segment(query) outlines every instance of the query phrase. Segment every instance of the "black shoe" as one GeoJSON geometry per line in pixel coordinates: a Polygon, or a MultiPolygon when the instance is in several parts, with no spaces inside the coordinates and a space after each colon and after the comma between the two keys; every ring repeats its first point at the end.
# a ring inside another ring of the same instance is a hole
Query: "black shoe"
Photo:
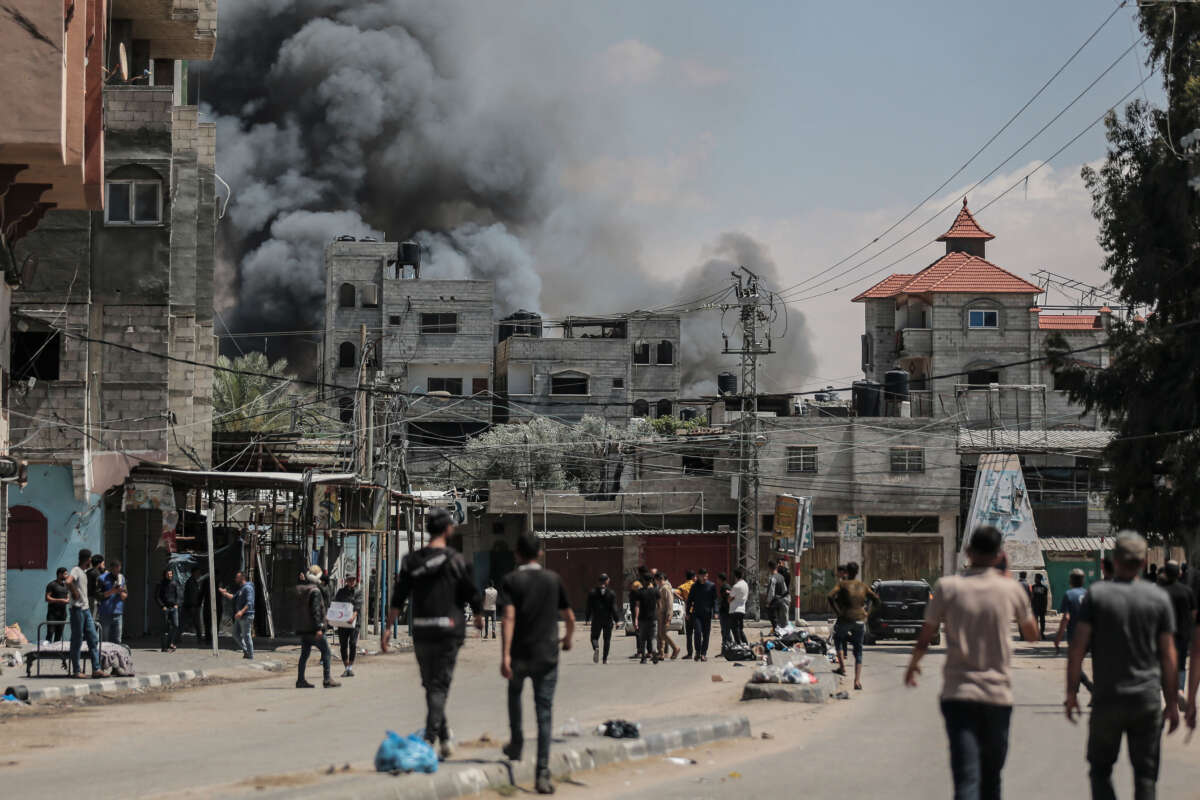
{"type": "Polygon", "coordinates": [[[549,773],[542,773],[537,776],[535,787],[537,794],[555,794],[555,788],[551,781],[549,773]]]}
{"type": "Polygon", "coordinates": [[[647,663],[647,659],[644,655],[640,660],[640,664],[644,664],[643,665],[647,663]]]}
{"type": "Polygon", "coordinates": [[[296,683],[296,688],[315,688],[314,684],[310,683],[303,679],[299,679],[296,683]]]}
{"type": "Polygon", "coordinates": [[[522,754],[523,742],[517,741],[512,741],[502,747],[502,752],[505,757],[512,761],[520,761],[522,754]]]}

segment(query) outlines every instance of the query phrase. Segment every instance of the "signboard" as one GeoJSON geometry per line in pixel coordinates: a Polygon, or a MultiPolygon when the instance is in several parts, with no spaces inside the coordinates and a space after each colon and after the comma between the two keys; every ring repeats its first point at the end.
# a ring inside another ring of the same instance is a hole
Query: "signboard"
{"type": "Polygon", "coordinates": [[[800,497],[781,493],[776,499],[774,518],[774,547],[776,551],[797,556],[813,546],[812,497],[800,497]]]}
{"type": "Polygon", "coordinates": [[[122,511],[135,510],[157,510],[162,512],[162,521],[159,539],[155,549],[166,549],[169,554],[177,551],[176,530],[179,520],[179,515],[176,507],[174,491],[171,485],[166,484],[139,482],[128,482],[125,486],[125,491],[122,502],[122,511]]]}
{"type": "Polygon", "coordinates": [[[1010,569],[1042,569],[1044,564],[1035,522],[1018,456],[1014,454],[987,453],[980,455],[970,509],[964,530],[963,545],[963,559],[972,532],[979,526],[990,525],[999,529],[1004,537],[1004,550],[1008,556],[1010,569]]]}

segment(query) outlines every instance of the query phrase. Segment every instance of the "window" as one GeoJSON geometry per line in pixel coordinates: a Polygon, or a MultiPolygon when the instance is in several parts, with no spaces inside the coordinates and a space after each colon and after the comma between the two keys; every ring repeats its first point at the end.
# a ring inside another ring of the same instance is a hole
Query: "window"
{"type": "Polygon", "coordinates": [[[551,376],[551,395],[589,395],[589,380],[586,374],[574,372],[564,372],[551,376]]]}
{"type": "Polygon", "coordinates": [[[354,368],[356,365],[356,348],[354,344],[350,342],[344,342],[339,346],[338,355],[338,368],[354,368]]]}
{"type": "Polygon", "coordinates": [[[994,383],[1000,383],[1000,371],[992,369],[976,369],[968,372],[967,377],[967,383],[971,385],[981,385],[985,386],[994,383]]]}
{"type": "Polygon", "coordinates": [[[624,389],[625,385],[624,377],[617,377],[612,379],[612,389],[617,390],[624,389]]]}
{"type": "Polygon", "coordinates": [[[670,400],[662,399],[657,402],[656,407],[656,417],[666,417],[671,415],[672,411],[672,404],[670,400]]]}
{"type": "Polygon", "coordinates": [[[339,411],[339,418],[342,423],[350,423],[353,418],[353,399],[348,396],[343,396],[338,399],[339,411]]]}
{"type": "Polygon", "coordinates": [[[109,180],[107,184],[107,195],[105,207],[105,224],[134,225],[153,225],[160,224],[162,220],[161,195],[161,180],[109,180]]]}
{"type": "Polygon", "coordinates": [[[895,447],[890,449],[890,472],[895,473],[903,473],[924,472],[924,451],[922,447],[895,447]]]}
{"type": "Polygon", "coordinates": [[[47,521],[45,516],[30,506],[17,505],[9,509],[8,551],[7,569],[47,569],[47,521]]]}
{"type": "Polygon", "coordinates": [[[871,533],[939,533],[938,516],[919,516],[915,517],[903,516],[881,516],[867,515],[867,531],[871,533]]]}
{"type": "Polygon", "coordinates": [[[714,458],[710,456],[704,456],[684,455],[682,458],[682,470],[685,475],[712,475],[714,471],[714,458]]]}
{"type": "Polygon", "coordinates": [[[790,474],[805,473],[816,473],[818,468],[817,454],[819,449],[815,446],[789,446],[786,450],[786,472],[790,474]]]}
{"type": "Polygon", "coordinates": [[[981,309],[971,309],[968,314],[968,322],[969,328],[976,329],[997,329],[999,326],[999,313],[997,310],[981,309]]]}
{"type": "Polygon", "coordinates": [[[488,379],[486,378],[472,378],[472,395],[486,394],[489,392],[488,379]]]}
{"type": "Polygon", "coordinates": [[[458,332],[458,313],[422,313],[420,317],[420,334],[454,334],[458,332]]]}
{"type": "Polygon", "coordinates": [[[353,308],[356,304],[356,291],[354,285],[350,283],[343,283],[339,289],[339,306],[353,308]]]}
{"type": "Polygon", "coordinates": [[[379,303],[379,287],[375,284],[364,284],[362,287],[362,307],[378,307],[379,303]]]}
{"type": "Polygon", "coordinates": [[[650,347],[648,343],[637,343],[633,349],[633,364],[650,364],[650,347]]]}
{"type": "Polygon", "coordinates": [[[813,515],[813,528],[814,532],[824,532],[828,533],[833,532],[838,532],[838,519],[836,515],[813,515]]]}
{"type": "Polygon", "coordinates": [[[656,359],[656,363],[663,365],[668,365],[673,364],[673,347],[671,342],[664,340],[659,343],[657,347],[656,359]]]}
{"type": "Polygon", "coordinates": [[[446,392],[452,395],[459,396],[463,394],[463,378],[444,378],[428,377],[426,387],[429,392],[441,391],[446,392]]]}
{"type": "Polygon", "coordinates": [[[649,413],[649,404],[647,400],[643,399],[638,399],[633,402],[632,407],[633,416],[638,417],[646,417],[649,413]]]}
{"type": "Polygon", "coordinates": [[[11,363],[13,379],[18,382],[33,378],[43,381],[59,380],[60,374],[60,334],[56,332],[32,331],[14,331],[12,335],[11,363]]]}
{"type": "Polygon", "coordinates": [[[401,315],[389,315],[389,325],[397,326],[401,324],[401,315]]]}

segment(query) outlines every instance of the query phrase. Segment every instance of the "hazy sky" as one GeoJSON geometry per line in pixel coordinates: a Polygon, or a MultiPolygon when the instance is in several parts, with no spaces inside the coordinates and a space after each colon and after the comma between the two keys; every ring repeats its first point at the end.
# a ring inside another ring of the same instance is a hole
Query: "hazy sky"
{"type": "MultiPolygon", "coordinates": [[[[1115,7],[1109,2],[1018,0],[1009,3],[895,2],[660,2],[519,3],[515,14],[585,62],[592,62],[610,118],[579,166],[584,191],[599,184],[645,214],[641,245],[645,258],[666,274],[682,273],[717,235],[728,230],[746,231],[767,245],[788,284],[804,279],[867,243],[946,179],[1018,110],[1115,7]]],[[[988,258],[1023,277],[1043,267],[1088,281],[1103,282],[1089,199],[1079,178],[1080,165],[1104,157],[1103,126],[1097,125],[1023,185],[978,216],[997,239],[989,245],[988,258]]],[[[856,377],[863,312],[849,298],[889,272],[916,271],[934,259],[943,245],[933,245],[887,270],[884,265],[941,233],[954,218],[952,209],[879,258],[809,294],[849,284],[843,291],[806,300],[803,292],[792,308],[807,317],[819,363],[805,379],[806,388],[856,377]]],[[[996,167],[1108,67],[1134,41],[1133,8],[1123,8],[1039,99],[959,177],[891,235],[838,269],[846,269],[911,230],[996,167]]],[[[1051,155],[1142,80],[1144,52],[1140,47],[1119,63],[1068,112],[971,195],[970,205],[978,209],[1051,155]]],[[[1160,95],[1156,76],[1144,85],[1152,101],[1160,95]]]]}

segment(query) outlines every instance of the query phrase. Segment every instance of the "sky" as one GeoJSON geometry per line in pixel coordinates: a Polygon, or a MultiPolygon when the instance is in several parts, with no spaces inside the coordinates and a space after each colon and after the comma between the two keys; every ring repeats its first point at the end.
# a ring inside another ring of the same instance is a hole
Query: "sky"
{"type": "MultiPolygon", "coordinates": [[[[639,227],[641,256],[665,276],[683,275],[720,233],[733,230],[748,233],[764,244],[779,267],[783,288],[810,277],[868,243],[946,180],[1020,108],[1114,9],[1114,3],[1073,0],[970,3],[924,0],[915,3],[701,2],[531,3],[508,4],[517,19],[591,65],[595,94],[604,111],[603,132],[575,154],[574,189],[615,194],[647,223],[639,227]]],[[[988,245],[988,259],[1023,277],[1043,268],[1091,283],[1103,283],[1102,257],[1080,168],[1105,156],[1103,126],[1096,125],[1046,164],[1042,163],[1139,84],[1146,73],[1144,49],[1137,46],[1029,146],[1013,154],[1134,43],[1133,8],[1121,9],[1048,89],[966,169],[894,232],[837,269],[843,271],[916,229],[881,256],[819,288],[791,293],[790,312],[804,315],[817,359],[797,385],[772,385],[770,356],[763,365],[767,390],[809,389],[858,377],[862,308],[849,300],[859,291],[892,272],[915,272],[936,258],[943,245],[931,245],[889,267],[890,262],[931,241],[948,227],[964,194],[976,210],[1016,183],[1017,187],[977,217],[997,238],[988,245]],[[918,226],[947,204],[952,206],[923,228],[918,226]]],[[[1160,98],[1159,81],[1154,76],[1130,97],[1160,98]]],[[[696,297],[715,288],[697,286],[696,297]]]]}

